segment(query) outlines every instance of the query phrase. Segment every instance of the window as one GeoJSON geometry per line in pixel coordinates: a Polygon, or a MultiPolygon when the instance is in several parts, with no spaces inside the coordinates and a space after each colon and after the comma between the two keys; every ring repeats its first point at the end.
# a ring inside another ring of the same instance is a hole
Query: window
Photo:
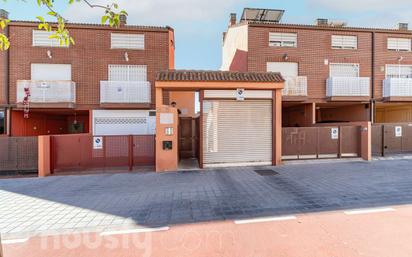
{"type": "Polygon", "coordinates": [[[295,33],[269,33],[269,46],[286,47],[297,47],[297,34],[295,33]]]}
{"type": "Polygon", "coordinates": [[[347,63],[336,63],[334,64],[330,64],[330,77],[359,77],[360,71],[360,69],[359,64],[347,63]]]}
{"type": "Polygon", "coordinates": [[[348,36],[336,35],[332,35],[332,48],[335,49],[357,49],[357,46],[358,42],[357,36],[348,36]]]}
{"type": "Polygon", "coordinates": [[[72,80],[72,76],[71,65],[69,64],[37,64],[33,63],[32,65],[31,63],[31,80],[57,81],[70,81],[72,80]]]}
{"type": "Polygon", "coordinates": [[[289,77],[297,77],[298,75],[298,63],[288,62],[268,62],[267,65],[267,72],[277,72],[281,73],[282,76],[286,78],[289,77]]]}
{"type": "Polygon", "coordinates": [[[387,65],[386,68],[386,77],[389,78],[412,78],[412,65],[398,65],[392,64],[394,65],[387,65]]]}
{"type": "Polygon", "coordinates": [[[145,46],[145,38],[144,34],[128,34],[112,33],[111,36],[111,48],[114,49],[127,49],[144,50],[145,46]]]}
{"type": "Polygon", "coordinates": [[[6,126],[5,112],[4,110],[0,110],[0,135],[3,134],[7,133],[6,132],[5,130],[6,126]]]}
{"type": "Polygon", "coordinates": [[[147,81],[147,66],[145,65],[109,65],[109,81],[147,81]]]}
{"type": "Polygon", "coordinates": [[[33,46],[42,47],[69,47],[65,44],[60,44],[60,42],[59,40],[54,38],[50,38],[50,36],[54,33],[52,32],[45,31],[39,30],[33,30],[32,35],[32,44],[33,46]]]}
{"type": "Polygon", "coordinates": [[[411,39],[403,38],[388,38],[387,46],[388,50],[403,51],[411,51],[411,39]]]}

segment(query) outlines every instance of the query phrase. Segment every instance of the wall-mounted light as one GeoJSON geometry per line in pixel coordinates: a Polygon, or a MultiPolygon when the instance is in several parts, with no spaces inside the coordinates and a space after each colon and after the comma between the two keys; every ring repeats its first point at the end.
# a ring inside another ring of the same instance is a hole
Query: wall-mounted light
{"type": "Polygon", "coordinates": [[[52,59],[52,54],[50,50],[47,50],[47,57],[50,59],[52,59]]]}
{"type": "Polygon", "coordinates": [[[289,58],[288,54],[284,54],[283,57],[283,58],[286,62],[289,58]]]}
{"type": "Polygon", "coordinates": [[[124,58],[126,62],[129,62],[129,57],[127,52],[124,53],[124,58]]]}

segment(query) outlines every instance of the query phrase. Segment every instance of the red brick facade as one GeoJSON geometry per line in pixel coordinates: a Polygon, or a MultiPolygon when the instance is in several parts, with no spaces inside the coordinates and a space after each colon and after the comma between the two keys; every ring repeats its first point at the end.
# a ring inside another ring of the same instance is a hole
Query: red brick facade
{"type": "MultiPolygon", "coordinates": [[[[37,28],[35,23],[12,22],[9,27],[12,45],[9,51],[10,58],[9,63],[9,69],[10,79],[9,83],[10,91],[10,103],[14,104],[16,100],[16,80],[30,80],[31,74],[31,63],[72,64],[72,79],[76,84],[76,108],[82,110],[100,108],[100,81],[108,80],[108,64],[143,65],[147,65],[148,79],[152,86],[152,109],[154,105],[154,80],[157,72],[173,68],[174,62],[174,45],[173,30],[169,28],[136,27],[127,26],[116,29],[104,26],[82,25],[69,25],[68,27],[76,43],[68,48],[38,47],[32,47],[32,31],[37,28]],[[137,50],[111,49],[111,32],[145,34],[145,50],[137,50]],[[47,50],[51,51],[53,58],[49,59],[47,55],[47,50]],[[127,62],[124,57],[126,51],[130,60],[127,62]]],[[[130,107],[141,108],[138,104],[130,107]]]]}
{"type": "MultiPolygon", "coordinates": [[[[32,47],[32,31],[37,29],[37,24],[32,22],[12,21],[8,26],[11,48],[7,51],[0,52],[0,110],[10,110],[7,120],[10,124],[9,134],[18,136],[29,135],[54,134],[58,132],[67,133],[67,125],[74,119],[82,119],[83,132],[90,132],[88,119],[91,110],[116,108],[117,109],[144,109],[149,110],[155,108],[155,92],[154,87],[155,77],[158,72],[174,68],[174,50],[175,46],[174,31],[171,27],[129,26],[122,25],[119,29],[106,26],[87,24],[66,24],[76,44],[69,47],[32,47]],[[71,64],[72,81],[76,83],[76,101],[74,109],[59,109],[55,106],[44,104],[42,109],[29,108],[32,114],[29,120],[21,119],[23,115],[21,107],[16,102],[17,80],[31,80],[31,63],[58,64],[71,64]],[[108,65],[147,65],[147,79],[151,84],[151,104],[115,104],[111,106],[100,104],[100,81],[108,81],[108,65]],[[111,49],[111,32],[130,34],[144,34],[144,50],[122,49],[111,49]],[[124,58],[127,51],[128,61],[124,58]],[[52,58],[47,55],[49,50],[52,58]]],[[[166,102],[169,94],[165,94],[166,102]]]]}
{"type": "MultiPolygon", "coordinates": [[[[383,103],[383,83],[386,73],[386,64],[398,64],[399,57],[403,57],[401,64],[407,64],[412,65],[412,52],[400,52],[387,50],[387,37],[402,38],[412,38],[412,31],[406,30],[401,30],[358,28],[305,25],[252,23],[237,24],[233,26],[247,26],[247,57],[239,58],[234,54],[229,70],[243,70],[238,67],[247,67],[247,71],[256,72],[266,72],[268,62],[291,62],[298,63],[299,76],[307,76],[308,97],[300,102],[301,112],[306,114],[308,108],[301,105],[315,103],[317,107],[333,106],[335,108],[340,108],[337,113],[345,110],[340,106],[359,103],[358,108],[350,107],[357,119],[372,119],[365,108],[369,102],[383,103]],[[360,77],[371,77],[371,91],[370,98],[361,100],[349,99],[345,102],[334,102],[326,97],[326,82],[329,77],[329,63],[355,63],[360,65],[360,77]],[[269,32],[282,33],[297,33],[297,47],[279,47],[269,46],[269,32]],[[331,45],[332,35],[342,35],[357,36],[358,44],[357,49],[333,49],[331,45]]],[[[331,111],[327,110],[329,115],[313,113],[317,120],[322,120],[322,116],[335,117],[340,115],[330,115],[331,111]]],[[[297,103],[289,103],[284,106],[286,111],[293,104],[293,111],[296,113],[297,103]]],[[[342,121],[347,119],[347,115],[342,115],[342,121]]]]}

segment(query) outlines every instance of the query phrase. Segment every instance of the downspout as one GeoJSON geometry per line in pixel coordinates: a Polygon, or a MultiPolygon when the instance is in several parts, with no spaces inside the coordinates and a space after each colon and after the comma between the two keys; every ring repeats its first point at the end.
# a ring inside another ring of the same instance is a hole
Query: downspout
{"type": "MultiPolygon", "coordinates": [[[[10,132],[11,126],[10,127],[11,121],[11,116],[10,103],[9,98],[10,100],[9,93],[9,83],[10,79],[9,78],[10,74],[9,70],[10,70],[9,66],[10,52],[10,48],[5,52],[4,65],[5,68],[4,73],[4,77],[3,81],[4,83],[3,94],[6,99],[5,100],[5,107],[6,105],[5,112],[5,127],[6,133],[9,137],[10,136],[10,132]]],[[[4,28],[4,33],[7,38],[9,38],[9,28],[10,24],[9,24],[4,28]]]]}
{"type": "Polygon", "coordinates": [[[376,119],[376,115],[375,104],[376,106],[375,99],[375,87],[376,65],[375,67],[376,58],[375,53],[376,55],[375,43],[376,39],[375,32],[374,30],[372,33],[372,70],[371,68],[372,74],[371,82],[372,84],[372,92],[370,104],[370,118],[372,123],[375,123],[376,119]]]}

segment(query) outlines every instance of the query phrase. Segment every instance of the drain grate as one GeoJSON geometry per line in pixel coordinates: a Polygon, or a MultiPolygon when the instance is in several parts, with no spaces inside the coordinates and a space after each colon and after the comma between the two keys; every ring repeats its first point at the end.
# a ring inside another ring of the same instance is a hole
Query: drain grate
{"type": "Polygon", "coordinates": [[[261,169],[259,170],[254,170],[255,172],[261,176],[272,176],[279,175],[279,173],[273,170],[269,169],[261,169]]]}

